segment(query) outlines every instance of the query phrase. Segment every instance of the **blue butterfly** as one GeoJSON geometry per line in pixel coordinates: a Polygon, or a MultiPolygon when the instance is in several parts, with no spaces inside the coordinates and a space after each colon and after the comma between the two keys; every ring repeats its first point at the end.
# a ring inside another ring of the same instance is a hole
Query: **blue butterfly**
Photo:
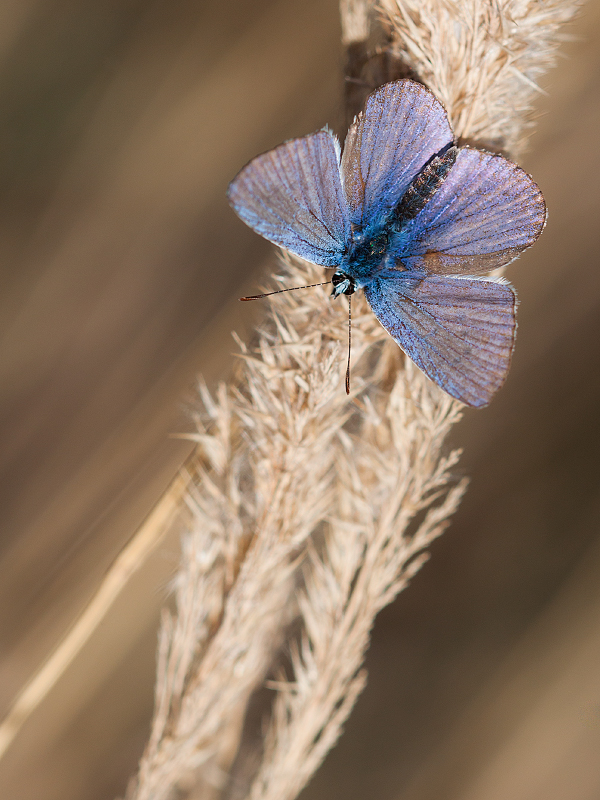
{"type": "Polygon", "coordinates": [[[545,225],[546,209],[542,193],[527,173],[503,157],[470,147],[457,147],[445,109],[430,91],[414,81],[402,80],[384,85],[368,97],[365,108],[349,129],[342,156],[337,138],[327,129],[283,144],[249,162],[229,185],[228,200],[242,220],[265,238],[312,263],[334,268],[332,297],[362,289],[377,319],[418,367],[444,391],[469,406],[484,407],[505,381],[513,350],[516,327],[514,290],[507,283],[479,277],[511,261],[536,240],[545,225]]]}

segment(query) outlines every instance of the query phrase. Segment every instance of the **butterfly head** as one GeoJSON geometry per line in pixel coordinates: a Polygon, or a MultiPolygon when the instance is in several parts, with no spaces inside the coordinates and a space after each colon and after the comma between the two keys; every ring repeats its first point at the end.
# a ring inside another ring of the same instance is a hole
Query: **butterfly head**
{"type": "Polygon", "coordinates": [[[357,286],[355,280],[350,276],[338,268],[332,277],[331,282],[333,286],[331,296],[335,298],[342,294],[349,295],[353,294],[356,290],[357,286]]]}

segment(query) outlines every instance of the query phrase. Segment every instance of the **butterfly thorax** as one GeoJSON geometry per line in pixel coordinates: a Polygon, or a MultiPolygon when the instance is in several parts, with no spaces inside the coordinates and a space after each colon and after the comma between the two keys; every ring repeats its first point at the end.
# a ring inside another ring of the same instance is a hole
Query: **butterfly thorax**
{"type": "Polygon", "coordinates": [[[334,289],[332,295],[337,296],[341,294],[351,294],[358,288],[364,286],[373,275],[380,269],[381,265],[387,254],[389,246],[389,235],[385,229],[367,238],[361,237],[351,243],[347,257],[337,270],[332,279],[334,289]]]}
{"type": "Polygon", "coordinates": [[[395,240],[397,236],[387,223],[386,226],[368,238],[363,237],[352,243],[347,256],[332,277],[333,290],[331,296],[336,297],[342,294],[350,295],[360,288],[364,288],[373,278],[392,269],[396,271],[405,269],[396,254],[395,240]]]}

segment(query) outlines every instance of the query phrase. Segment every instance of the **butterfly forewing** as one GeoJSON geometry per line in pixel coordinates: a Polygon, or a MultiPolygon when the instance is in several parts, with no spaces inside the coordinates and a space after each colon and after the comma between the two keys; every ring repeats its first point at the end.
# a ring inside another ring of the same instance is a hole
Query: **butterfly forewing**
{"type": "Polygon", "coordinates": [[[341,185],[339,167],[339,145],[331,132],[323,130],[305,137],[289,141],[249,162],[229,185],[228,200],[242,220],[262,236],[313,263],[328,266],[337,266],[346,247],[350,228],[347,205],[341,185]]]}
{"type": "Polygon", "coordinates": [[[429,160],[454,140],[446,112],[434,95],[418,83],[403,80],[387,84],[369,96],[364,110],[350,128],[346,139],[342,161],[342,171],[344,187],[350,208],[351,222],[359,229],[376,227],[401,198],[411,182],[429,160]]]}
{"type": "Polygon", "coordinates": [[[488,404],[494,394],[504,383],[510,364],[516,328],[515,309],[515,296],[510,286],[495,281],[432,276],[412,277],[404,276],[380,278],[366,288],[365,293],[373,311],[381,323],[418,367],[447,393],[470,406],[480,407],[488,404]]]}
{"type": "Polygon", "coordinates": [[[416,218],[406,250],[401,259],[406,267],[441,274],[481,274],[509,262],[537,239],[545,224],[546,208],[541,191],[529,175],[513,163],[500,156],[469,148],[460,149],[456,162],[442,185],[416,218]]]}

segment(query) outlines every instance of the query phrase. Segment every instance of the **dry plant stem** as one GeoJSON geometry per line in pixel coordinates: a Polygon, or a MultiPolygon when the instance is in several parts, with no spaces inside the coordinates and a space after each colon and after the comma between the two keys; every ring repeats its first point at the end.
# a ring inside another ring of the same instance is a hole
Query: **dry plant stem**
{"type": "MultiPolygon", "coordinates": [[[[233,385],[221,387],[214,399],[202,388],[203,411],[198,411],[197,463],[190,471],[190,522],[176,584],[176,614],[165,616],[160,643],[155,717],[150,741],[128,793],[129,800],[167,800],[197,780],[223,787],[226,781],[223,743],[238,735],[241,717],[251,692],[263,682],[292,614],[300,614],[301,635],[286,644],[292,656],[292,676],[278,675],[276,698],[257,770],[224,791],[258,800],[295,798],[334,743],[365,681],[361,666],[375,614],[401,591],[425,560],[424,549],[441,533],[465,489],[451,475],[459,454],[444,455],[443,442],[462,409],[407,362],[359,296],[353,303],[353,380],[350,400],[343,394],[348,311],[343,300],[331,302],[323,286],[311,290],[273,295],[255,349],[242,348],[243,364],[233,385]]],[[[507,0],[381,0],[377,3],[344,0],[342,8],[345,43],[355,43],[377,10],[388,35],[386,46],[410,65],[446,104],[457,135],[515,154],[522,147],[537,78],[553,62],[562,24],[571,18],[577,6],[568,2],[507,0]]],[[[319,283],[322,269],[288,257],[282,287],[319,283]]]]}
{"type": "Polygon", "coordinates": [[[373,3],[368,3],[363,0],[340,0],[340,15],[342,30],[342,43],[345,47],[355,42],[361,42],[366,41],[369,36],[370,28],[370,17],[373,7],[373,3]]]}
{"type": "Polygon", "coordinates": [[[0,726],[0,758],[2,757],[22,727],[67,669],[85,645],[125,585],[160,543],[174,520],[180,513],[186,490],[186,481],[179,475],[144,522],[114,561],[101,584],[69,631],[18,695],[0,726]]]}

